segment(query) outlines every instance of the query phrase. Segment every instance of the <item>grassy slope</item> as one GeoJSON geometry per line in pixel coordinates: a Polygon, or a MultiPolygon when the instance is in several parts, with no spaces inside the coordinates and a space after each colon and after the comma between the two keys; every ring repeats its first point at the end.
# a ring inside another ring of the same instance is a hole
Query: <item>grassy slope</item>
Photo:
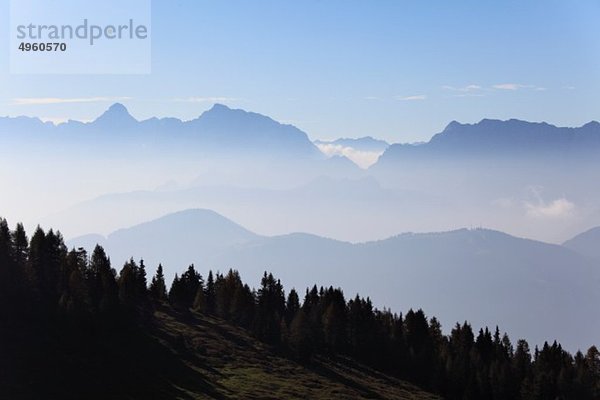
{"type": "Polygon", "coordinates": [[[158,322],[152,332],[161,344],[173,352],[187,367],[185,373],[175,375],[178,382],[170,381],[176,392],[171,394],[184,399],[220,398],[225,399],[416,399],[438,399],[435,395],[428,394],[405,382],[386,376],[347,359],[328,360],[319,359],[309,368],[277,355],[266,346],[249,336],[247,332],[216,319],[195,314],[183,316],[169,310],[162,310],[155,313],[158,322]]]}

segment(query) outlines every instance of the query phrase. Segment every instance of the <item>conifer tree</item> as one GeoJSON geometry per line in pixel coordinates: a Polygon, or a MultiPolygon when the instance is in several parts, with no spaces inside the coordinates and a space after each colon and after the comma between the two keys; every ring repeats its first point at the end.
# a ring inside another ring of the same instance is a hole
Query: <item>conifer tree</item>
{"type": "Polygon", "coordinates": [[[196,293],[196,294],[193,305],[193,309],[198,312],[205,313],[206,311],[206,300],[205,296],[204,289],[203,287],[199,287],[196,293]]]}
{"type": "Polygon", "coordinates": [[[16,265],[19,269],[24,271],[27,262],[29,250],[29,242],[24,228],[22,223],[18,223],[12,235],[13,253],[16,265]]]}
{"type": "Polygon", "coordinates": [[[288,343],[295,357],[303,361],[308,361],[312,356],[314,349],[314,343],[312,343],[312,335],[311,335],[309,322],[306,313],[301,309],[296,314],[291,324],[289,331],[288,343]]]}
{"type": "Polygon", "coordinates": [[[274,278],[272,274],[268,274],[265,272],[261,281],[261,287],[258,292],[257,299],[257,309],[255,318],[254,329],[258,337],[269,343],[277,343],[281,339],[280,328],[280,322],[284,315],[285,307],[285,299],[282,286],[280,282],[274,278]]]}
{"type": "Polygon", "coordinates": [[[147,275],[143,259],[141,259],[138,267],[136,271],[136,293],[137,297],[141,300],[145,300],[147,295],[148,288],[147,287],[147,275]]]}
{"type": "Polygon", "coordinates": [[[116,281],[116,271],[111,268],[110,260],[101,246],[97,245],[93,251],[87,277],[92,306],[101,313],[109,314],[115,310],[118,306],[118,287],[116,281]]]}
{"type": "Polygon", "coordinates": [[[291,289],[286,302],[285,316],[285,320],[289,327],[294,317],[300,308],[299,298],[298,294],[295,289],[291,289]]]}
{"type": "Polygon", "coordinates": [[[15,269],[13,264],[13,260],[11,256],[11,249],[13,245],[11,236],[7,221],[4,219],[0,218],[0,317],[5,318],[4,313],[9,311],[10,307],[9,303],[13,300],[12,288],[15,283],[15,269]]]}
{"type": "Polygon", "coordinates": [[[165,281],[162,264],[159,264],[155,275],[152,279],[149,290],[152,299],[158,302],[162,302],[167,300],[167,294],[165,281]]]}
{"type": "Polygon", "coordinates": [[[216,302],[216,296],[215,283],[213,275],[212,270],[210,270],[207,278],[205,294],[206,310],[207,313],[212,314],[215,312],[216,302]]]}
{"type": "Polygon", "coordinates": [[[140,300],[139,287],[139,283],[138,279],[139,275],[138,269],[140,269],[132,258],[123,267],[120,272],[118,280],[119,294],[119,298],[122,304],[131,309],[138,304],[140,300]]]}
{"type": "Polygon", "coordinates": [[[254,319],[255,309],[255,297],[253,292],[247,284],[238,287],[235,291],[231,306],[231,320],[243,327],[248,328],[250,327],[254,319]]]}
{"type": "Polygon", "coordinates": [[[59,300],[59,308],[71,317],[81,318],[90,311],[90,302],[88,288],[85,279],[85,275],[87,268],[87,252],[83,249],[72,250],[68,253],[61,281],[61,292],[59,300]]]}
{"type": "Polygon", "coordinates": [[[327,291],[324,296],[323,314],[321,319],[323,329],[324,343],[328,350],[332,352],[340,352],[345,349],[347,340],[346,335],[347,330],[346,303],[342,292],[338,289],[334,290],[331,286],[327,291]]]}
{"type": "Polygon", "coordinates": [[[195,270],[194,266],[190,265],[186,271],[180,277],[176,274],[169,292],[169,302],[174,306],[182,310],[188,310],[193,307],[198,290],[202,287],[202,277],[195,270]]]}

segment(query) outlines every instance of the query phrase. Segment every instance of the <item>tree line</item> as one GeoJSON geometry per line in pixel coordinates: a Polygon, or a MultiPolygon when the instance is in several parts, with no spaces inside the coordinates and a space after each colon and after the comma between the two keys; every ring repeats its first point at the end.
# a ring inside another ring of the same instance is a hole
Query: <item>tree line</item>
{"type": "Polygon", "coordinates": [[[475,331],[469,323],[456,324],[448,335],[443,334],[440,322],[434,317],[428,318],[422,310],[409,310],[405,315],[375,308],[370,299],[357,296],[347,299],[340,288],[314,286],[301,293],[292,288],[287,294],[281,282],[266,271],[257,290],[243,282],[238,272],[233,270],[223,273],[209,271],[205,278],[191,265],[167,285],[161,264],[149,280],[144,262],[128,261],[117,274],[102,246],[96,246],[90,256],[83,248],[68,250],[60,233],[38,228],[29,240],[21,223],[11,231],[5,219],[0,219],[0,318],[5,322],[0,329],[4,347],[9,337],[18,342],[21,331],[30,331],[33,325],[48,329],[59,325],[64,336],[77,343],[70,350],[79,352],[89,340],[87,335],[117,335],[125,331],[133,331],[152,322],[154,310],[160,307],[169,307],[180,313],[198,313],[213,316],[245,329],[283,355],[309,365],[314,357],[347,356],[388,374],[407,380],[448,399],[534,400],[577,399],[600,399],[600,353],[596,347],[572,355],[555,342],[532,349],[524,339],[514,343],[497,328],[475,331]]]}

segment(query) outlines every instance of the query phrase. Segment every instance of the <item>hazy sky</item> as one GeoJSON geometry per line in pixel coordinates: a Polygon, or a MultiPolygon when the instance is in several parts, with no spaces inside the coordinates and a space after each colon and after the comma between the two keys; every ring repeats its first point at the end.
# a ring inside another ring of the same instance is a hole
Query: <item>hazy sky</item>
{"type": "MultiPolygon", "coordinates": [[[[516,118],[575,126],[600,117],[600,2],[596,1],[403,1],[251,1],[157,0],[152,2],[152,73],[148,75],[9,75],[8,40],[0,40],[0,115],[31,115],[53,120],[73,119],[88,120],[97,116],[115,100],[126,104],[135,117],[171,116],[192,119],[217,102],[258,112],[302,128],[313,138],[376,136],[394,142],[426,140],[452,120],[475,122],[483,118],[516,118]]],[[[0,0],[0,33],[7,35],[9,0],[0,0]]]]}

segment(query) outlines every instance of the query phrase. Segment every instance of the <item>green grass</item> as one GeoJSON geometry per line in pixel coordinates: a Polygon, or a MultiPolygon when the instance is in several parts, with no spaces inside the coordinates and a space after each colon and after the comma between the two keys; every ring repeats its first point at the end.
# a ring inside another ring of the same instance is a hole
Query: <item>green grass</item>
{"type": "Polygon", "coordinates": [[[165,308],[156,313],[156,323],[152,333],[156,339],[182,361],[189,370],[184,380],[181,376],[173,376],[172,387],[176,389],[176,397],[182,399],[206,399],[210,398],[235,399],[408,399],[422,400],[439,398],[403,381],[387,376],[346,358],[329,359],[319,356],[308,367],[278,355],[267,346],[255,340],[244,330],[230,325],[220,320],[196,314],[182,315],[165,308]],[[203,383],[198,386],[196,380],[203,383]]]}

